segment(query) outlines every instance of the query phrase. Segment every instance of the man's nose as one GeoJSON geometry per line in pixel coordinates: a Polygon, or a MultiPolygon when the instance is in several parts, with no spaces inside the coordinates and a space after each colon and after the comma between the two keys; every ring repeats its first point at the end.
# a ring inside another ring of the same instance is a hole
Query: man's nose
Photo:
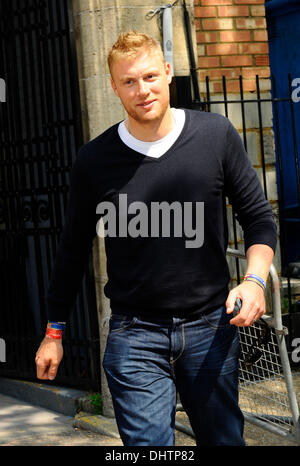
{"type": "Polygon", "coordinates": [[[138,81],[138,93],[141,95],[147,95],[149,92],[148,88],[147,83],[146,84],[143,80],[139,80],[141,81],[138,81]]]}

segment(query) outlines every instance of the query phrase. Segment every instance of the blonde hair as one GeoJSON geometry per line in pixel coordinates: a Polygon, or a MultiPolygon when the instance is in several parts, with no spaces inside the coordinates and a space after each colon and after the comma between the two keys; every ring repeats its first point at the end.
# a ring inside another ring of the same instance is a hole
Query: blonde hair
{"type": "Polygon", "coordinates": [[[111,73],[113,63],[122,57],[134,58],[143,49],[152,52],[160,54],[163,61],[165,63],[163,52],[160,43],[147,34],[132,30],[125,33],[121,33],[118,38],[118,39],[109,51],[107,59],[110,72],[111,73]]]}

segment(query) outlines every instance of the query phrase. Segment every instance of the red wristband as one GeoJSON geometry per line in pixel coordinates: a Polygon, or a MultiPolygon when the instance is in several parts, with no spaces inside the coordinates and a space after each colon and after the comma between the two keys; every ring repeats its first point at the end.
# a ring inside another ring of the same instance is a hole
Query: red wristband
{"type": "Polygon", "coordinates": [[[55,330],[47,327],[46,333],[46,337],[47,336],[54,339],[62,339],[63,332],[60,330],[55,330]]]}

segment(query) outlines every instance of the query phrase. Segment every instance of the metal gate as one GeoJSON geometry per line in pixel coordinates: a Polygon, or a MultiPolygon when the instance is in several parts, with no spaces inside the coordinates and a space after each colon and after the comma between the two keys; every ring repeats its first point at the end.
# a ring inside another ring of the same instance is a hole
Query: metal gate
{"type": "MultiPolygon", "coordinates": [[[[263,320],[267,323],[270,332],[268,342],[260,346],[258,350],[256,335],[261,335],[261,330],[257,324],[253,324],[249,327],[238,327],[241,353],[239,372],[239,405],[246,421],[268,431],[300,445],[300,431],[299,408],[286,346],[285,336],[287,335],[288,329],[282,325],[280,288],[278,275],[273,263],[270,268],[270,280],[268,280],[267,306],[270,310],[268,315],[263,316],[263,320]],[[251,364],[244,364],[243,355],[249,355],[254,348],[260,352],[256,361],[252,360],[251,364]]],[[[193,437],[196,437],[191,427],[176,420],[175,425],[177,429],[193,437]]],[[[235,258],[245,260],[246,256],[240,250],[227,248],[227,255],[235,258]]],[[[184,410],[179,398],[175,411],[180,412],[184,410]]]]}
{"type": "MultiPolygon", "coordinates": [[[[45,331],[47,320],[45,299],[54,258],[63,223],[68,192],[71,167],[79,147],[83,144],[76,58],[73,33],[71,0],[12,0],[0,2],[0,78],[4,80],[6,87],[6,101],[0,103],[0,271],[1,305],[0,336],[6,342],[6,362],[0,363],[0,375],[36,381],[34,356],[45,331]]],[[[91,258],[66,332],[64,346],[64,357],[59,369],[56,383],[98,390],[100,385],[99,336],[91,258]]]]}

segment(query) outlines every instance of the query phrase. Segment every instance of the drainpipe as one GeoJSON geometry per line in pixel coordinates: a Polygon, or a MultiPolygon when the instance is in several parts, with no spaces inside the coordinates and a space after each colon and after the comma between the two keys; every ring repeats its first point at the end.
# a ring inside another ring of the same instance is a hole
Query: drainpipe
{"type": "Polygon", "coordinates": [[[173,78],[174,72],[173,49],[173,33],[172,10],[172,5],[168,5],[168,7],[163,10],[162,24],[163,28],[163,45],[164,57],[166,62],[170,63],[171,69],[171,75],[173,78]]]}

